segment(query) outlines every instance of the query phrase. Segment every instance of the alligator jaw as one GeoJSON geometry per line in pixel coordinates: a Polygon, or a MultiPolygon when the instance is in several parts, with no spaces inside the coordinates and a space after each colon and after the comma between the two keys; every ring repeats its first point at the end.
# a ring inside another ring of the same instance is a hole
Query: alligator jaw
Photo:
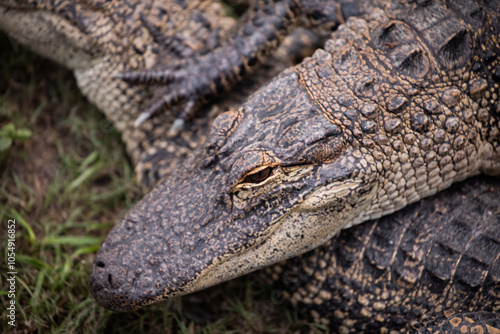
{"type": "MultiPolygon", "coordinates": [[[[228,212],[226,202],[216,199],[220,196],[222,176],[210,170],[199,169],[194,175],[180,176],[167,178],[133,208],[110,233],[97,254],[93,264],[90,280],[91,291],[96,299],[105,307],[117,311],[131,311],[166,298],[195,291],[256,269],[245,268],[244,272],[233,270],[227,273],[224,278],[206,275],[232,257],[245,253],[248,248],[257,247],[273,230],[277,219],[272,217],[281,217],[288,209],[276,206],[274,213],[266,217],[251,212],[245,215],[243,211],[234,207],[228,212]]],[[[180,171],[186,166],[180,166],[180,171]]],[[[300,197],[293,201],[298,202],[300,197]]]]}

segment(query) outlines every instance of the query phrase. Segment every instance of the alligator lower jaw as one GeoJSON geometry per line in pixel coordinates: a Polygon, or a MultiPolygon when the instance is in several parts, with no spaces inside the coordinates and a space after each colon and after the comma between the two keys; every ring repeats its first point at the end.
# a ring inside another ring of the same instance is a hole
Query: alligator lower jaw
{"type": "Polygon", "coordinates": [[[106,282],[108,278],[102,277],[98,263],[94,263],[90,277],[90,287],[95,299],[104,307],[111,310],[119,312],[128,312],[135,311],[143,307],[169,299],[177,296],[189,294],[218,284],[243,275],[259,269],[269,264],[276,262],[276,259],[258,266],[252,266],[248,259],[255,258],[255,253],[258,253],[260,248],[270,239],[279,228],[283,220],[278,218],[272,225],[265,235],[261,236],[261,238],[251,246],[235,254],[228,254],[220,258],[216,259],[209,265],[190,280],[172,290],[159,290],[148,295],[141,295],[135,296],[130,293],[130,288],[134,285],[134,281],[128,284],[129,289],[123,289],[127,286],[127,282],[122,286],[115,289],[105,286],[101,286],[99,282],[106,282]],[[241,265],[246,262],[246,266],[241,265]]]}

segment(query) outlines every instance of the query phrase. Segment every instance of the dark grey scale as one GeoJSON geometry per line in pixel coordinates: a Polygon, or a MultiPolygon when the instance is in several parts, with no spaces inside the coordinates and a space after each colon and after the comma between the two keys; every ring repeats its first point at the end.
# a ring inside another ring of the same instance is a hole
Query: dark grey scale
{"type": "Polygon", "coordinates": [[[399,63],[398,68],[403,74],[414,78],[421,78],[425,77],[429,70],[430,63],[428,55],[423,50],[419,49],[414,49],[399,63]]]}
{"type": "Polygon", "coordinates": [[[445,7],[441,1],[432,0],[428,1],[424,1],[414,2],[414,6],[404,6],[401,11],[406,11],[406,15],[401,15],[401,20],[414,28],[419,31],[425,31],[434,27],[445,19],[449,17],[450,13],[445,7]]]}
{"type": "Polygon", "coordinates": [[[333,59],[332,63],[333,67],[337,70],[349,71],[350,69],[355,68],[359,60],[359,55],[355,52],[351,50],[343,50],[343,52],[339,54],[340,53],[336,53],[333,59]]]}
{"type": "Polygon", "coordinates": [[[469,83],[469,87],[468,88],[470,96],[474,98],[478,98],[484,95],[485,92],[488,88],[488,82],[486,79],[482,78],[477,78],[469,83]]]}
{"type": "Polygon", "coordinates": [[[442,129],[439,129],[435,131],[433,137],[435,143],[439,144],[443,142],[447,137],[447,136],[446,132],[442,129]]]}
{"type": "Polygon", "coordinates": [[[451,116],[453,117],[448,117],[445,122],[445,128],[447,132],[451,133],[455,133],[459,130],[460,126],[460,122],[458,118],[451,116]]]}
{"type": "Polygon", "coordinates": [[[449,144],[444,144],[440,146],[438,150],[438,155],[441,156],[446,157],[444,156],[449,156],[450,148],[451,150],[451,145],[449,144]]]}
{"type": "Polygon", "coordinates": [[[378,34],[376,31],[372,37],[373,43],[375,48],[385,50],[395,66],[396,67],[401,67],[407,57],[406,58],[407,49],[414,50],[418,45],[415,34],[411,28],[401,21],[392,21],[379,29],[378,34]]]}
{"type": "Polygon", "coordinates": [[[456,106],[460,101],[460,96],[461,98],[462,93],[459,89],[455,88],[449,88],[451,89],[446,89],[441,95],[441,101],[445,104],[450,107],[456,106]]]}
{"type": "Polygon", "coordinates": [[[438,57],[444,60],[444,64],[449,70],[453,70],[463,66],[464,64],[470,60],[471,47],[471,43],[470,32],[465,29],[461,29],[448,38],[439,49],[438,54],[437,52],[438,57]]]}
{"type": "Polygon", "coordinates": [[[437,115],[441,113],[442,113],[442,108],[440,104],[436,99],[432,98],[430,99],[425,101],[423,105],[423,108],[425,112],[430,114],[433,115],[437,115]]]}
{"type": "Polygon", "coordinates": [[[403,96],[397,96],[393,98],[386,104],[386,109],[390,112],[396,114],[397,114],[403,111],[407,106],[409,102],[407,98],[403,96]]]}
{"type": "Polygon", "coordinates": [[[379,28],[378,32],[376,32],[375,36],[372,36],[372,39],[374,42],[375,47],[379,48],[386,47],[393,47],[397,43],[405,37],[398,28],[399,23],[392,21],[384,26],[379,28]]]}
{"type": "Polygon", "coordinates": [[[430,276],[429,281],[430,281],[429,288],[434,294],[443,293],[443,291],[446,286],[446,282],[451,278],[451,274],[455,264],[459,261],[460,254],[446,246],[438,243],[431,248],[429,253],[425,262],[426,275],[430,276]]]}
{"type": "Polygon", "coordinates": [[[334,78],[334,71],[330,65],[329,64],[329,59],[325,59],[328,54],[324,53],[321,53],[321,56],[315,56],[319,53],[316,53],[314,58],[318,63],[320,65],[318,69],[316,71],[317,74],[320,79],[327,79],[324,81],[329,81],[333,76],[334,78]]]}
{"type": "Polygon", "coordinates": [[[361,97],[370,98],[375,94],[376,88],[376,80],[375,78],[371,76],[367,76],[364,80],[358,83],[354,88],[354,92],[357,96],[361,97]]]}
{"type": "Polygon", "coordinates": [[[341,95],[337,97],[337,101],[341,106],[350,107],[356,102],[353,96],[349,94],[341,94],[341,95]]]}
{"type": "Polygon", "coordinates": [[[365,256],[373,266],[380,268],[384,268],[388,266],[392,260],[392,256],[399,245],[392,236],[401,234],[407,228],[404,224],[398,223],[388,225],[376,225],[366,245],[365,256]]]}
{"type": "Polygon", "coordinates": [[[400,118],[392,117],[393,118],[388,118],[383,122],[386,124],[384,124],[386,131],[390,133],[391,134],[395,134],[399,132],[401,128],[401,123],[402,123],[400,118]]]}
{"type": "Polygon", "coordinates": [[[380,109],[378,105],[377,104],[369,103],[364,103],[362,107],[360,111],[361,111],[362,115],[366,117],[367,118],[373,118],[377,117],[380,111],[380,109]]]}
{"type": "Polygon", "coordinates": [[[369,120],[363,120],[361,123],[361,128],[364,132],[368,133],[372,133],[376,132],[377,128],[377,124],[373,121],[368,119],[369,120]]]}

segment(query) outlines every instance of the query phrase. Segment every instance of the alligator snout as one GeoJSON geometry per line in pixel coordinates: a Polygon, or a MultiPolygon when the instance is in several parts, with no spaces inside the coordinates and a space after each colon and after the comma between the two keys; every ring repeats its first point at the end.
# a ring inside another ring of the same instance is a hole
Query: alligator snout
{"type": "Polygon", "coordinates": [[[158,264],[148,259],[148,255],[152,255],[156,252],[146,243],[142,245],[136,241],[130,239],[132,234],[137,232],[134,227],[140,225],[139,221],[140,217],[135,216],[132,214],[124,218],[120,224],[118,224],[103,244],[97,254],[92,267],[90,282],[91,291],[94,296],[104,307],[117,311],[130,311],[141,307],[143,301],[152,290],[151,283],[154,276],[158,269],[158,264]],[[150,279],[141,279],[141,275],[146,277],[149,273],[150,279]]]}
{"type": "MultiPolygon", "coordinates": [[[[231,213],[227,211],[227,204],[219,200],[223,182],[221,174],[211,173],[207,170],[199,169],[193,174],[183,173],[185,167],[181,166],[173,174],[163,181],[130,210],[108,235],[95,257],[91,272],[90,285],[92,293],[98,302],[105,307],[117,311],[132,311],[139,308],[179,294],[190,292],[217,283],[212,281],[199,285],[192,283],[201,276],[206,275],[210,267],[217,259],[231,254],[244,247],[253,236],[250,232],[251,225],[243,231],[231,223],[233,214],[242,215],[239,210],[231,213]]],[[[266,226],[263,222],[255,221],[253,232],[258,233],[266,226]]]]}
{"type": "Polygon", "coordinates": [[[128,309],[127,304],[128,296],[126,295],[120,298],[120,289],[127,280],[127,275],[128,271],[123,267],[117,265],[115,259],[107,255],[97,257],[92,268],[91,290],[93,294],[101,303],[106,308],[120,311],[124,311],[128,309]]]}
{"type": "Polygon", "coordinates": [[[105,259],[105,256],[97,260],[95,264],[96,270],[95,268],[96,274],[94,275],[98,278],[94,287],[97,292],[104,289],[117,289],[125,282],[127,272],[118,266],[112,263],[112,259],[105,259]],[[102,269],[96,269],[100,267],[102,269]],[[108,265],[105,264],[108,263],[108,265]]]}
{"type": "MultiPolygon", "coordinates": [[[[176,211],[176,205],[166,208],[156,202],[162,197],[158,194],[166,192],[160,191],[151,194],[138,203],[114,228],[101,246],[94,260],[90,280],[90,285],[92,293],[98,302],[106,308],[117,311],[132,311],[141,307],[155,302],[168,296],[176,295],[193,276],[205,266],[205,259],[196,257],[197,250],[192,247],[193,243],[192,233],[186,230],[190,227],[186,224],[186,212],[176,211]]],[[[164,203],[178,203],[183,200],[183,194],[177,191],[172,197],[166,198],[164,203]]]]}

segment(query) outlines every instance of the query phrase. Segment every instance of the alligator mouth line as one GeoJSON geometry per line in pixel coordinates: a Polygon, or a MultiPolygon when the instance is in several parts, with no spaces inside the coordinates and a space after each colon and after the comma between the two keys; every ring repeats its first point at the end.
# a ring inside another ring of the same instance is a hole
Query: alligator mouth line
{"type": "Polygon", "coordinates": [[[152,304],[163,300],[177,296],[196,292],[204,289],[224,282],[230,279],[239,277],[259,269],[269,264],[258,266],[249,271],[245,271],[227,274],[228,270],[222,270],[222,272],[226,274],[224,279],[219,279],[222,277],[216,273],[226,264],[229,263],[232,259],[244,257],[253,251],[263,246],[268,241],[284,222],[288,213],[283,216],[276,219],[270,223],[271,227],[265,235],[262,235],[260,239],[255,241],[250,247],[245,248],[241,251],[242,252],[224,255],[214,261],[186,284],[167,294],[159,296],[147,302],[146,305],[152,304]],[[214,281],[214,277],[219,278],[215,283],[214,281]]]}

